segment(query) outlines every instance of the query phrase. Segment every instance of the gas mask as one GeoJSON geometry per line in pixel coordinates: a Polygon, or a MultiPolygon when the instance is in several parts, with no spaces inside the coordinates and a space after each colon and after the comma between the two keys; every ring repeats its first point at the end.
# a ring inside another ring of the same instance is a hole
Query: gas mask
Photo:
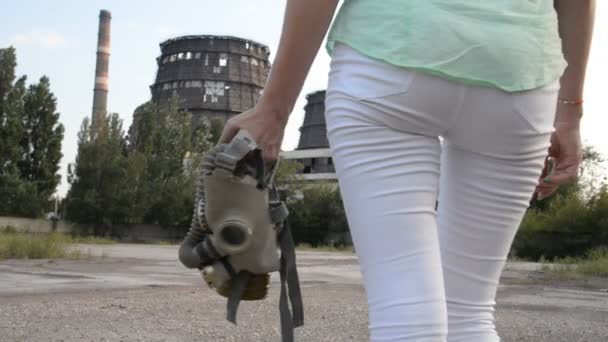
{"type": "Polygon", "coordinates": [[[199,171],[193,218],[189,232],[180,246],[179,259],[186,267],[199,269],[208,285],[221,295],[228,298],[227,309],[227,319],[236,325],[236,313],[240,300],[261,300],[267,296],[272,272],[279,271],[281,288],[279,304],[283,341],[293,341],[293,328],[303,324],[303,308],[296,265],[294,244],[287,222],[288,210],[280,199],[273,180],[278,161],[269,166],[262,158],[261,151],[248,133],[242,129],[229,144],[218,144],[206,154],[199,171]]]}

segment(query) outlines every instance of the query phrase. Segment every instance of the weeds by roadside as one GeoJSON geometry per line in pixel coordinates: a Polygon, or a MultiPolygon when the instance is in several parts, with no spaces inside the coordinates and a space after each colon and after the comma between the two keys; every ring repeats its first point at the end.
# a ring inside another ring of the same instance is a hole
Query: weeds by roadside
{"type": "Polygon", "coordinates": [[[5,230],[0,233],[0,259],[57,259],[61,258],[74,259],[78,259],[83,257],[83,252],[69,248],[72,243],[72,239],[68,236],[58,233],[42,234],[20,233],[14,232],[10,230],[5,230]]]}
{"type": "Polygon", "coordinates": [[[608,277],[608,248],[601,248],[588,251],[584,257],[580,258],[576,258],[568,257],[554,260],[550,265],[544,260],[540,260],[543,263],[542,270],[563,279],[580,279],[588,277],[608,277]]]}

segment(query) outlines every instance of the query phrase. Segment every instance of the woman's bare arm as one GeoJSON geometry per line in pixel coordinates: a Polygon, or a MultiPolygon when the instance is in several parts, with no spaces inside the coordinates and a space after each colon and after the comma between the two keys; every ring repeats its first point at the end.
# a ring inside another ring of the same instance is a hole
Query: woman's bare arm
{"type": "MultiPolygon", "coordinates": [[[[568,65],[561,79],[560,98],[578,100],[583,99],[583,90],[587,64],[592,37],[594,23],[595,5],[595,0],[555,0],[555,7],[558,15],[559,25],[559,32],[562,39],[562,47],[563,53],[568,65]]],[[[558,116],[557,121],[570,121],[572,118],[564,116],[570,113],[558,111],[558,116]]],[[[577,119],[581,116],[570,115],[577,119]]]]}
{"type": "Polygon", "coordinates": [[[255,140],[266,160],[277,160],[286,124],[314,59],[327,32],[339,0],[287,0],[281,36],[277,53],[268,78],[263,94],[254,108],[233,117],[227,121],[219,141],[228,142],[242,129],[248,131],[255,140]]]}
{"type": "MultiPolygon", "coordinates": [[[[583,99],[584,84],[587,64],[593,31],[595,10],[595,0],[555,0],[554,4],[557,12],[559,23],[559,31],[562,41],[562,50],[568,65],[560,80],[561,85],[559,95],[561,99],[578,101],[583,99]]],[[[541,179],[536,190],[539,199],[547,197],[554,193],[560,185],[573,181],[577,178],[582,157],[582,146],[580,132],[580,122],[582,115],[582,104],[566,104],[558,101],[555,122],[555,131],[552,136],[549,154],[552,160],[547,162],[543,176],[549,172],[548,164],[553,163],[552,171],[545,177],[541,179]]]]}
{"type": "Polygon", "coordinates": [[[277,110],[283,115],[288,115],[291,111],[301,90],[306,77],[330,24],[339,0],[287,0],[283,27],[278,50],[261,101],[269,101],[274,105],[278,106],[277,110]]]}

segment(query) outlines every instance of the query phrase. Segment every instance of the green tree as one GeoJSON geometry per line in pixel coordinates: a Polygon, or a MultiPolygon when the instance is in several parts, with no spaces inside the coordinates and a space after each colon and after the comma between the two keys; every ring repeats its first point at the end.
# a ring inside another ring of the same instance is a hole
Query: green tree
{"type": "Polygon", "coordinates": [[[135,110],[128,137],[123,134],[122,122],[116,114],[108,117],[98,134],[92,136],[88,119],[83,123],[79,137],[79,149],[76,163],[70,168],[69,179],[71,187],[65,202],[68,218],[77,222],[94,224],[98,235],[122,233],[115,228],[124,224],[145,223],[158,224],[166,228],[186,230],[191,220],[194,195],[195,167],[200,157],[210,146],[209,125],[203,125],[195,130],[191,128],[191,114],[179,110],[176,97],[165,108],[146,102],[135,110]]]}
{"type": "Polygon", "coordinates": [[[17,164],[21,157],[21,148],[20,143],[24,134],[22,116],[24,109],[24,98],[26,90],[25,87],[26,77],[21,77],[8,92],[4,102],[2,111],[0,115],[0,174],[9,174],[18,175],[18,169],[17,164]]]}
{"type": "Polygon", "coordinates": [[[14,48],[0,49],[0,197],[0,215],[9,215],[35,217],[42,215],[48,207],[48,202],[61,177],[57,174],[61,157],[61,144],[63,137],[63,126],[58,122],[59,115],[56,111],[56,100],[50,89],[49,78],[42,77],[39,82],[26,89],[26,76],[16,79],[15,70],[17,62],[14,48]]]}
{"type": "MultiPolygon", "coordinates": [[[[15,72],[16,64],[17,66],[15,49],[12,47],[4,49],[0,49],[0,115],[4,114],[5,103],[10,92],[12,88],[16,77],[15,72]]],[[[4,117],[0,117],[1,120],[4,117]]]]}
{"type": "Polygon", "coordinates": [[[136,177],[130,168],[126,153],[126,141],[122,125],[122,121],[117,114],[111,114],[105,118],[102,125],[97,133],[91,132],[91,127],[88,118],[83,121],[78,137],[78,152],[75,163],[68,168],[68,180],[71,185],[65,201],[67,218],[73,222],[89,224],[94,224],[94,234],[100,236],[110,234],[118,234],[113,230],[118,225],[132,223],[133,219],[132,208],[134,204],[133,186],[132,181],[136,177]]]}
{"type": "MultiPolygon", "coordinates": [[[[20,147],[19,143],[23,134],[21,117],[23,106],[23,97],[25,93],[25,76],[15,82],[16,55],[13,47],[6,49],[0,49],[0,199],[0,215],[37,216],[38,210],[25,213],[20,206],[28,192],[27,185],[21,179],[18,172],[17,163],[20,157],[20,147]]],[[[28,206],[28,211],[32,208],[28,206]]]]}
{"type": "Polygon", "coordinates": [[[224,122],[222,119],[218,118],[213,118],[209,120],[209,127],[210,141],[212,144],[216,144],[218,142],[224,127],[224,122]]]}
{"type": "Polygon", "coordinates": [[[192,155],[192,140],[189,114],[178,110],[176,101],[174,99],[167,108],[153,110],[153,123],[152,148],[147,155],[148,163],[146,178],[148,197],[150,204],[144,220],[148,223],[156,223],[166,227],[186,226],[192,211],[194,191],[194,185],[192,177],[184,169],[184,163],[187,157],[192,155]]]}
{"type": "Polygon", "coordinates": [[[21,117],[23,110],[23,100],[25,92],[25,86],[26,78],[22,77],[15,82],[16,55],[13,47],[6,49],[0,49],[0,175],[15,175],[17,171],[16,164],[20,157],[20,147],[19,143],[23,133],[21,117]]]}
{"type": "Polygon", "coordinates": [[[130,132],[129,140],[130,160],[136,155],[143,162],[145,171],[139,179],[138,201],[144,208],[143,222],[159,224],[168,228],[174,228],[185,229],[191,220],[194,192],[196,169],[202,155],[212,146],[210,128],[210,123],[205,121],[194,130],[191,126],[191,117],[189,112],[179,111],[177,98],[173,98],[166,107],[160,107],[151,103],[147,103],[139,107],[134,114],[134,120],[130,132]]]}
{"type": "Polygon", "coordinates": [[[31,85],[25,94],[23,102],[23,129],[25,133],[21,139],[21,159],[18,163],[21,177],[26,181],[34,183],[38,194],[45,202],[53,194],[60,181],[59,168],[59,163],[62,157],[61,148],[64,132],[64,128],[59,122],[59,115],[56,111],[56,99],[50,89],[50,80],[46,77],[42,77],[38,84],[31,85]]]}

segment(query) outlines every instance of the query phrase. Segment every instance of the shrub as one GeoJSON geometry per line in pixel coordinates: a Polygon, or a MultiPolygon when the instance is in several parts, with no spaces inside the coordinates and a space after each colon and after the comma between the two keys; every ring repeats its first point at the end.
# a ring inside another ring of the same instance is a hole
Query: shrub
{"type": "Polygon", "coordinates": [[[543,210],[533,209],[528,211],[516,236],[513,246],[513,254],[518,257],[536,260],[542,257],[549,259],[569,257],[583,257],[588,250],[608,245],[608,190],[603,186],[599,191],[585,199],[576,192],[569,193],[554,199],[548,207],[543,210]]]}
{"type": "Polygon", "coordinates": [[[348,234],[348,227],[340,195],[338,188],[331,185],[314,185],[302,188],[302,199],[288,202],[290,214],[289,219],[293,231],[294,239],[297,244],[308,244],[313,247],[317,247],[328,243],[342,245],[346,244],[349,241],[327,241],[330,234],[338,236],[348,234]]]}

